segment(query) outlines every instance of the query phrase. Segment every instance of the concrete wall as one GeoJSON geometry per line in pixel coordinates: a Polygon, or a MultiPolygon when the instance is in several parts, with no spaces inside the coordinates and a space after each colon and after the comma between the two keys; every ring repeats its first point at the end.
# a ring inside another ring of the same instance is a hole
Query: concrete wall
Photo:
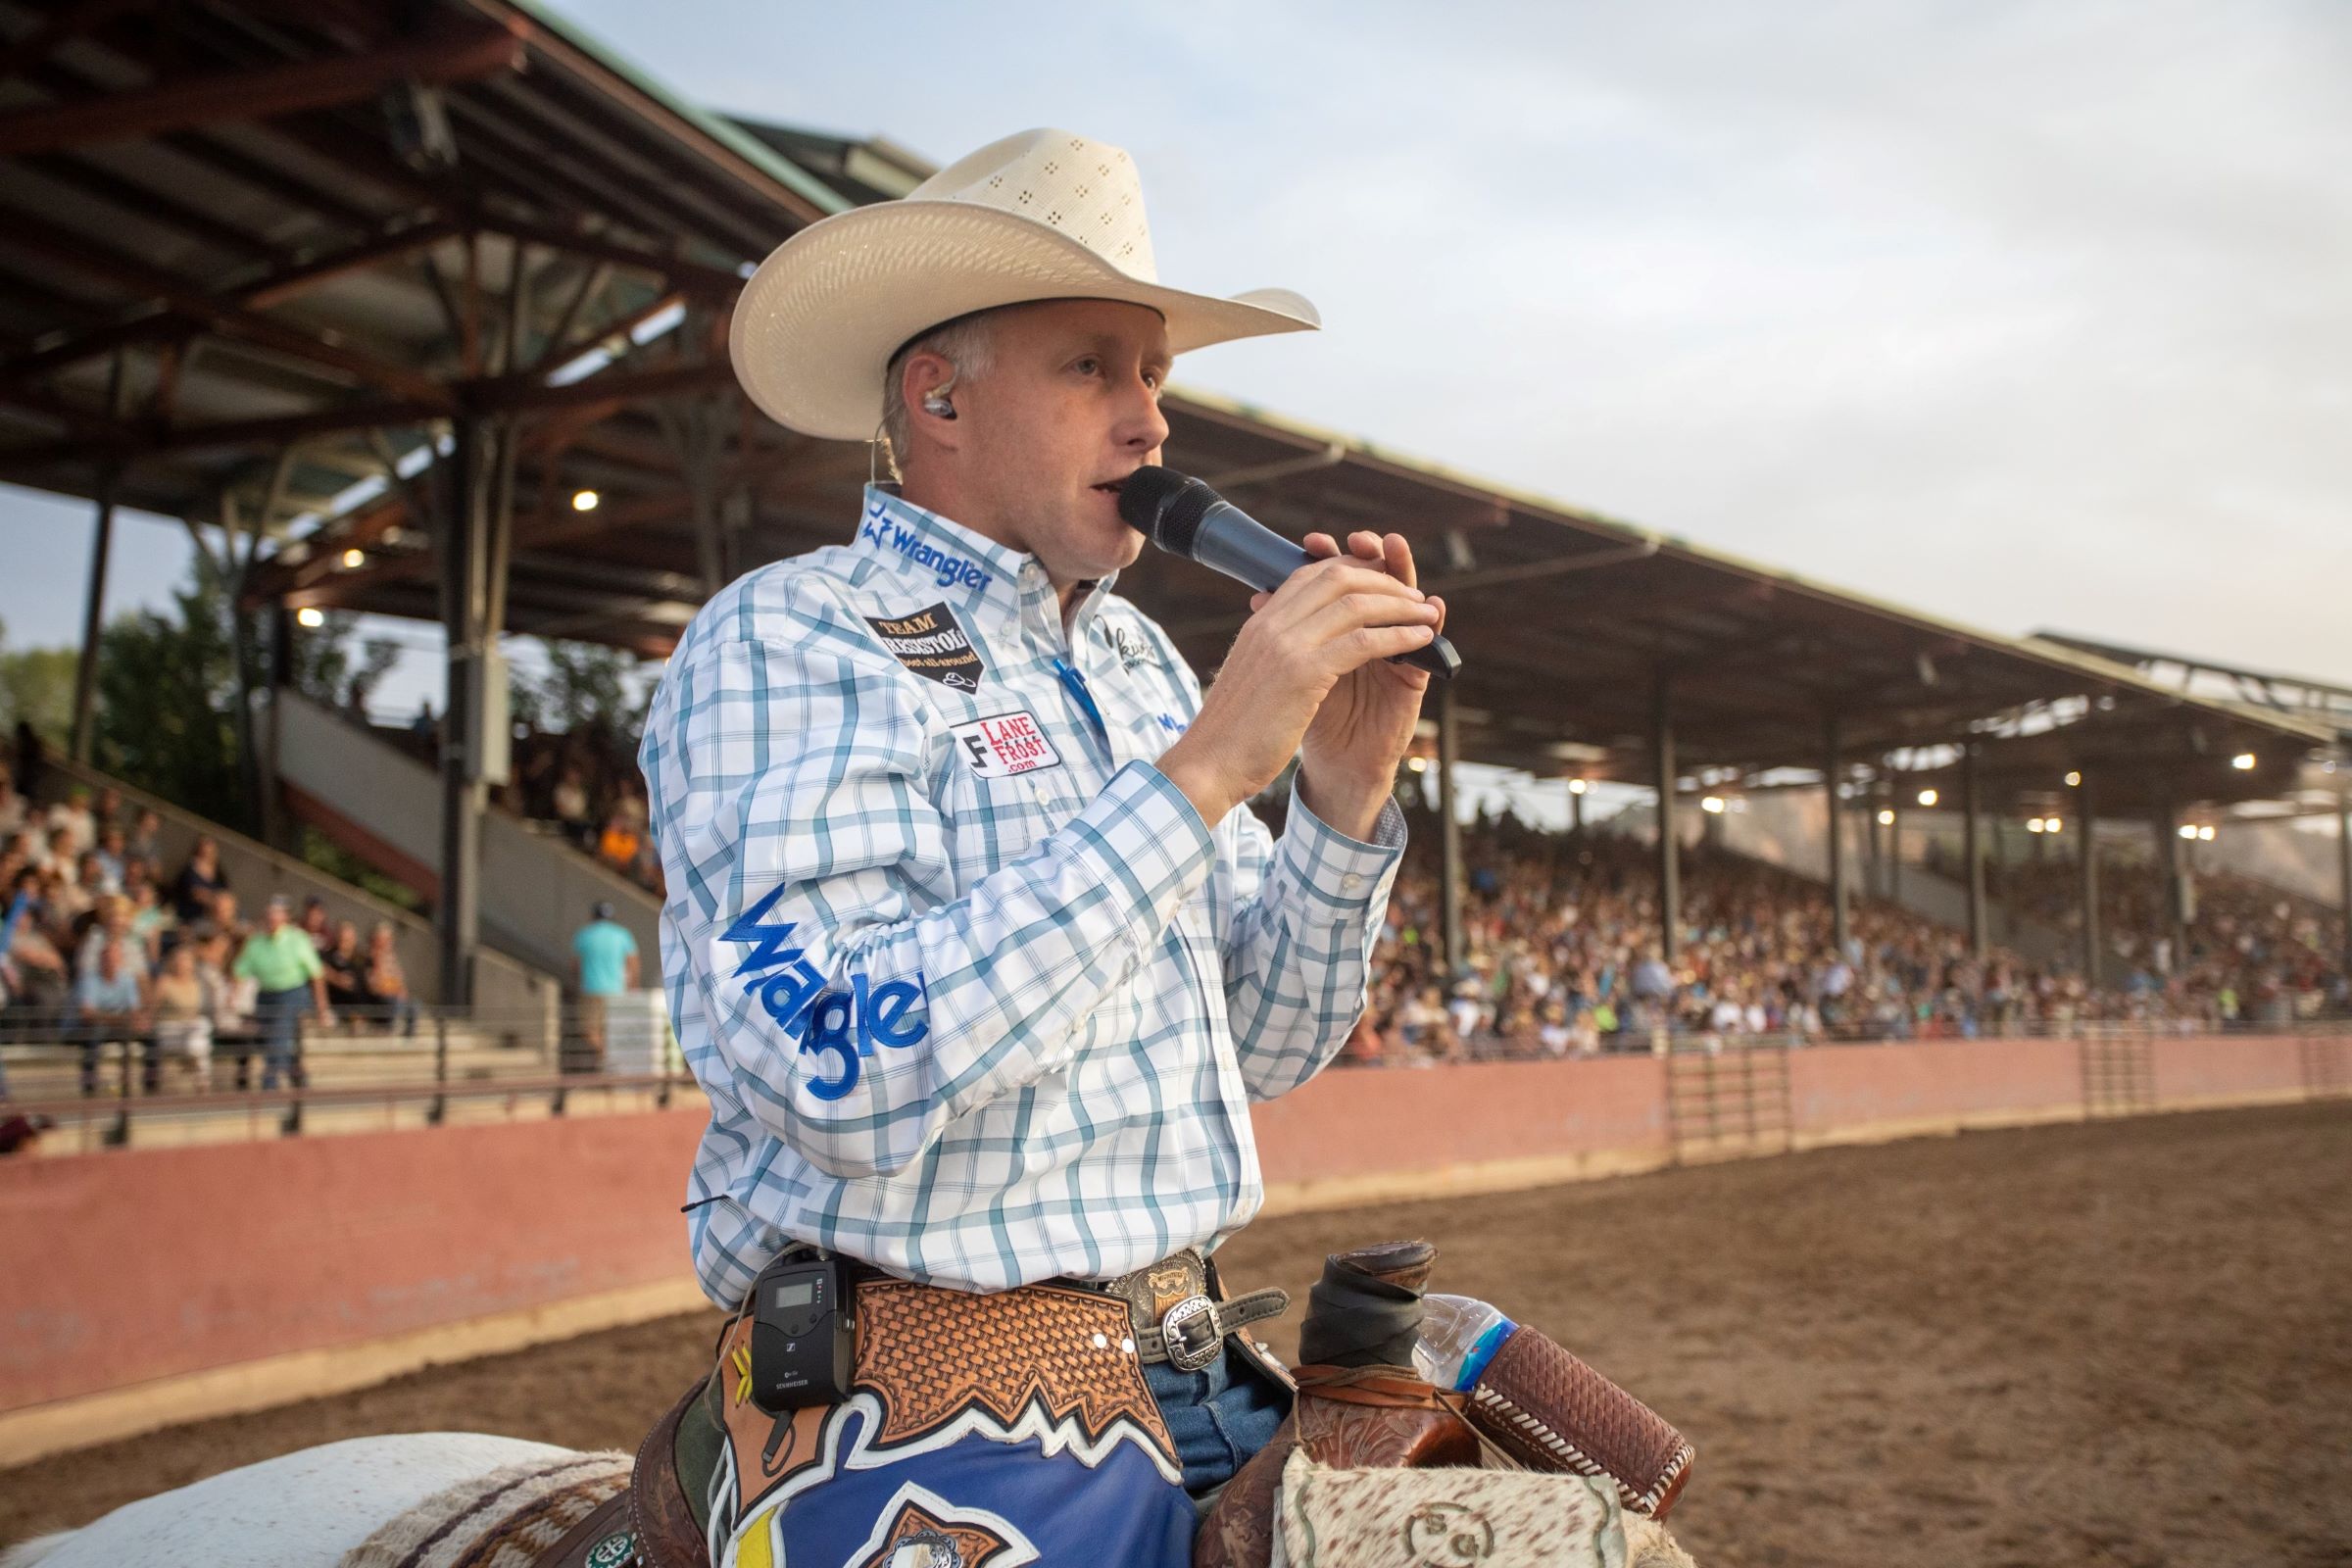
{"type": "MultiPolygon", "coordinates": [[[[694,1305],[679,1201],[705,1112],[695,1109],[4,1161],[0,1170],[0,1462],[181,1419],[348,1387],[418,1365],[694,1305]]],[[[1271,1211],[1521,1186],[1660,1166],[1672,1160],[1665,1061],[1649,1056],[1551,1062],[1333,1071],[1253,1114],[1271,1211]]],[[[1814,1048],[1789,1054],[1791,1132],[1799,1146],[2076,1117],[2082,1113],[2080,1058],[2072,1042],[2035,1040],[1814,1048]]],[[[2167,1107],[2264,1102],[2352,1087],[2352,1037],[2243,1036],[2147,1042],[2157,1104],[2167,1107]]]]}
{"type": "MultiPolygon", "coordinates": [[[[435,771],[343,717],[282,690],[276,699],[280,711],[279,775],[301,813],[428,898],[437,891],[440,855],[441,779],[435,771]]],[[[634,933],[649,976],[658,971],[660,901],[647,888],[505,811],[493,808],[482,813],[478,916],[484,943],[562,977],[571,975],[571,940],[599,901],[613,905],[615,918],[634,933]]]]}

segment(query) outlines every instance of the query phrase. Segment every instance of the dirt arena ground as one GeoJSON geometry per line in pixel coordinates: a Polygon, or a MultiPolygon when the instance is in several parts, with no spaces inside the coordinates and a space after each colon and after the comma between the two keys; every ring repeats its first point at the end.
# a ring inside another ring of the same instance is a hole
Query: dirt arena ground
{"type": "MultiPolygon", "coordinates": [[[[1963,1136],[1725,1164],[1523,1194],[1267,1220],[1226,1249],[1228,1279],[1304,1290],[1326,1250],[1410,1234],[1441,1242],[1440,1287],[1487,1298],[1549,1331],[1685,1428],[1700,1456],[1675,1524],[1703,1568],[1768,1564],[2035,1568],[2352,1565],[2352,1102],[1963,1136]]],[[[704,1363],[711,1323],[674,1319],[419,1374],[347,1397],[191,1426],[0,1473],[0,1542],[91,1518],[132,1496],[307,1445],[371,1432],[478,1428],[585,1447],[628,1446],[704,1363]]],[[[1294,1344],[1298,1306],[1274,1343],[1294,1344]]]]}

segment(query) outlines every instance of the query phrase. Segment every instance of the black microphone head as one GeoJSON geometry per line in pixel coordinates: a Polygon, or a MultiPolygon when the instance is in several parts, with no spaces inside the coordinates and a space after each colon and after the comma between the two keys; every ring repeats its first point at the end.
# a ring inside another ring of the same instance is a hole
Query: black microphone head
{"type": "Polygon", "coordinates": [[[1200,522],[1219,498],[1204,482],[1165,467],[1146,465],[1122,481],[1117,505],[1122,519],[1162,549],[1191,559],[1200,522]]]}

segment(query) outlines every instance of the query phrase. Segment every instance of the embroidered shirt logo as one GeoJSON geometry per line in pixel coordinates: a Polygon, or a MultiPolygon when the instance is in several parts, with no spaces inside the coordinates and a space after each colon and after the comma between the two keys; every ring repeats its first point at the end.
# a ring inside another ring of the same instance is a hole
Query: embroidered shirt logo
{"type": "Polygon", "coordinates": [[[951,688],[968,693],[977,691],[987,667],[951,610],[943,603],[900,618],[865,617],[890,652],[908,669],[951,688]]]}
{"type": "Polygon", "coordinates": [[[1058,754],[1040,728],[1033,714],[1024,710],[951,727],[962,747],[975,773],[982,778],[1001,778],[1062,765],[1058,754]]]}
{"type": "Polygon", "coordinates": [[[1124,624],[1113,624],[1108,629],[1112,644],[1125,668],[1133,669],[1147,662],[1155,662],[1156,659],[1152,646],[1139,632],[1124,624]]]}
{"type": "Polygon", "coordinates": [[[858,1082],[861,1058],[873,1056],[875,1045],[901,1050],[922,1042],[929,1029],[921,1008],[927,999],[921,976],[876,983],[860,970],[849,975],[850,989],[826,991],[826,977],[806,959],[804,947],[788,946],[798,922],[769,920],[769,915],[788,888],[781,884],[731,922],[718,940],[752,947],[730,976],[743,981],[745,998],[753,1001],[793,1040],[801,1054],[836,1057],[839,1068],[827,1077],[810,1076],[808,1092],[819,1099],[833,1102],[847,1096],[858,1082]]]}
{"type": "Polygon", "coordinates": [[[895,551],[912,563],[933,570],[937,586],[981,589],[993,582],[993,574],[977,562],[942,549],[929,542],[916,529],[892,519],[882,506],[870,507],[858,533],[861,539],[895,551]]]}

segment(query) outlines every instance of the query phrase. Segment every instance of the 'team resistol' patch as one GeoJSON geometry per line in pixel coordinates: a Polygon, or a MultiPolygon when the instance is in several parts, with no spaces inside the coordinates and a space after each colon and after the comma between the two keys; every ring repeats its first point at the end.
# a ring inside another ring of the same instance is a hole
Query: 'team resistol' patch
{"type": "Polygon", "coordinates": [[[865,617],[888,649],[906,668],[951,688],[965,692],[976,692],[986,669],[981,658],[950,609],[943,603],[899,618],[865,617]]]}

